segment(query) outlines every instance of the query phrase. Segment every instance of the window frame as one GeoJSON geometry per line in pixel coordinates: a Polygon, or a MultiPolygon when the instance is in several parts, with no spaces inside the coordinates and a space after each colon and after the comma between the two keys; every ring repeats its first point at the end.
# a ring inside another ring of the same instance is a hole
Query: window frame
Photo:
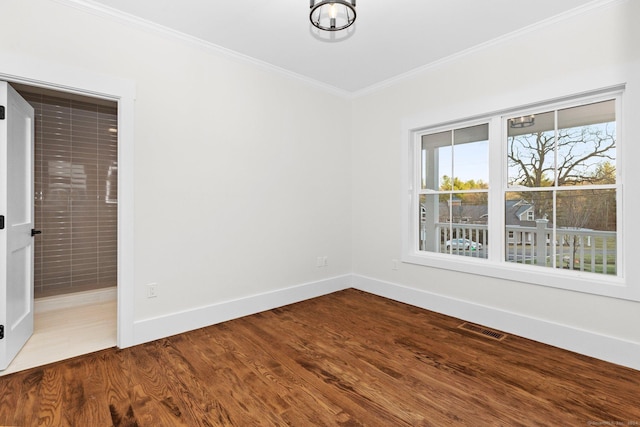
{"type": "Polygon", "coordinates": [[[519,282],[633,300],[640,300],[639,291],[625,281],[623,204],[624,200],[623,184],[624,156],[623,107],[624,85],[603,90],[499,111],[464,119],[432,124],[414,119],[412,124],[405,120],[402,131],[405,144],[403,192],[407,197],[403,202],[403,223],[402,262],[519,282]],[[616,141],[616,174],[617,226],[616,233],[617,275],[610,275],[514,263],[505,261],[507,232],[505,228],[505,195],[510,189],[507,184],[507,121],[509,117],[542,113],[547,111],[574,107],[613,99],[615,103],[616,141]],[[421,183],[421,143],[423,135],[463,128],[486,123],[489,127],[489,161],[488,232],[489,240],[487,248],[489,252],[487,258],[476,258],[419,250],[419,236],[420,218],[419,211],[421,183]]]}

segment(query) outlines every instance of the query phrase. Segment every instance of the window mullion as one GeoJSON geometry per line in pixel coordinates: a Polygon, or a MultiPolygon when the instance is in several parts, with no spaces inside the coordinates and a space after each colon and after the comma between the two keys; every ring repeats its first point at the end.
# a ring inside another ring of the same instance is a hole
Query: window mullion
{"type": "Polygon", "coordinates": [[[506,176],[507,160],[505,155],[506,151],[506,133],[504,129],[506,125],[500,117],[493,117],[489,123],[489,163],[490,167],[489,174],[488,211],[488,259],[497,263],[504,258],[505,225],[504,202],[503,202],[506,189],[506,176]]]}
{"type": "Polygon", "coordinates": [[[553,208],[552,212],[552,229],[550,246],[551,258],[551,267],[555,269],[557,266],[557,253],[556,255],[557,248],[555,243],[557,240],[557,194],[559,174],[558,171],[558,141],[559,137],[558,120],[558,112],[557,108],[554,112],[554,177],[555,175],[554,184],[555,190],[554,188],[552,195],[552,204],[553,208]]]}
{"type": "MultiPolygon", "coordinates": [[[[449,195],[448,209],[449,211],[448,215],[449,217],[448,226],[449,228],[448,239],[452,240],[454,239],[453,228],[453,202],[452,204],[454,194],[453,193],[455,185],[455,180],[456,172],[454,168],[455,166],[455,130],[451,130],[451,162],[450,166],[451,176],[451,192],[449,195]]],[[[450,254],[453,249],[453,247],[450,248],[450,254]]]]}

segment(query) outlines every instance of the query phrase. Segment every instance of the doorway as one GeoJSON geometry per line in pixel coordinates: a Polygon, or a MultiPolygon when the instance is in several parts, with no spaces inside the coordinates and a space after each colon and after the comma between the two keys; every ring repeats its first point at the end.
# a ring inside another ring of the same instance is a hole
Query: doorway
{"type": "Polygon", "coordinates": [[[117,147],[117,103],[110,101],[13,84],[14,89],[34,108],[35,122],[34,176],[35,190],[35,228],[42,233],[35,238],[34,277],[34,295],[36,299],[117,286],[117,147]]]}
{"type": "Polygon", "coordinates": [[[3,375],[20,370],[115,346],[117,342],[117,299],[118,220],[117,135],[118,119],[117,102],[13,83],[13,87],[35,110],[35,146],[34,171],[35,191],[34,210],[35,228],[43,233],[35,239],[34,274],[35,318],[34,334],[3,375]]]}
{"type": "Polygon", "coordinates": [[[118,103],[118,231],[117,328],[117,347],[122,348],[129,347],[141,342],[141,338],[136,338],[137,332],[134,314],[135,300],[135,292],[134,207],[134,124],[136,89],[135,82],[126,78],[116,77],[76,67],[39,59],[34,57],[0,51],[0,79],[15,84],[20,84],[54,90],[70,94],[78,94],[94,98],[111,100],[118,103]]]}

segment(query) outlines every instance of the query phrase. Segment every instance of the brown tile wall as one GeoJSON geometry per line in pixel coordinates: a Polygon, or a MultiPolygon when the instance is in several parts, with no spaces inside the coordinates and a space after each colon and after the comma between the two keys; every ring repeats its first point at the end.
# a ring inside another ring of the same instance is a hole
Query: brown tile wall
{"type": "Polygon", "coordinates": [[[35,227],[43,232],[35,239],[35,297],[39,297],[113,286],[117,285],[117,135],[114,131],[117,127],[117,106],[109,106],[39,94],[22,93],[22,96],[35,108],[35,227]]]}

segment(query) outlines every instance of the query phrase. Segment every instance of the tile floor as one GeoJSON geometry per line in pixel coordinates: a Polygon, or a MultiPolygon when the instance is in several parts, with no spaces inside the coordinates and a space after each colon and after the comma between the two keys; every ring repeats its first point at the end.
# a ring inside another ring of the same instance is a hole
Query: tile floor
{"type": "Polygon", "coordinates": [[[92,291],[55,297],[40,298],[35,300],[35,317],[34,334],[6,370],[0,372],[0,376],[96,351],[115,346],[117,341],[116,327],[117,323],[116,292],[114,287],[106,290],[92,291]]]}

